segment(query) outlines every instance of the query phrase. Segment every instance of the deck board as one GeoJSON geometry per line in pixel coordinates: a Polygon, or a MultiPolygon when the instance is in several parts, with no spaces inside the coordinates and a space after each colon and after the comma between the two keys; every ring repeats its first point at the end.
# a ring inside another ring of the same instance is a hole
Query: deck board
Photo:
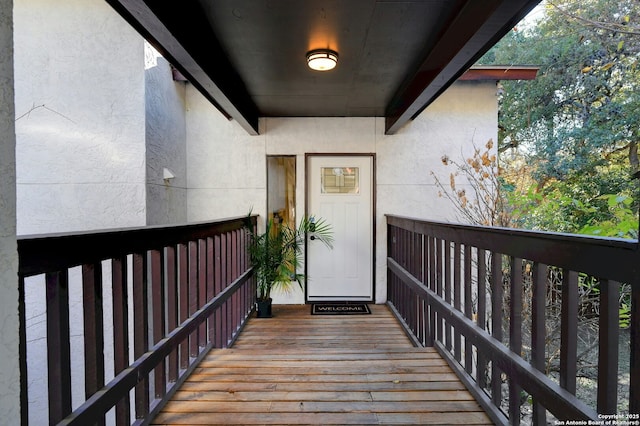
{"type": "Polygon", "coordinates": [[[493,424],[436,350],[428,348],[414,348],[386,306],[371,305],[372,314],[355,316],[311,316],[309,306],[274,306],[274,319],[250,319],[233,348],[211,351],[154,420],[153,425],[199,425],[230,424],[257,425],[290,424],[344,425],[356,424],[493,424]]]}

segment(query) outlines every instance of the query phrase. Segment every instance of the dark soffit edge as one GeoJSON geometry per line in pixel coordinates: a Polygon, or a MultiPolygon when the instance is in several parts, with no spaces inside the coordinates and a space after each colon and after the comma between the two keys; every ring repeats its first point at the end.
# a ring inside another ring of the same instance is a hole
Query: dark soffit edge
{"type": "Polygon", "coordinates": [[[106,0],[113,8],[166,58],[224,115],[229,119],[234,119],[251,135],[259,135],[259,113],[244,84],[227,59],[219,43],[210,28],[197,2],[193,0],[183,0],[178,8],[171,2],[151,2],[151,7],[142,0],[106,0]],[[181,43],[177,40],[210,40],[206,56],[194,48],[198,43],[181,43]],[[166,20],[170,22],[188,22],[188,26],[176,24],[171,28],[167,28],[163,22],[163,17],[171,16],[175,18],[178,13],[185,19],[166,20]]]}
{"type": "Polygon", "coordinates": [[[466,72],[483,54],[496,43],[532,9],[538,4],[540,0],[502,0],[480,1],[469,0],[461,9],[459,14],[452,20],[440,38],[440,42],[429,52],[414,72],[405,79],[388,105],[385,115],[385,134],[391,135],[397,132],[409,121],[415,118],[454,82],[466,72]]]}

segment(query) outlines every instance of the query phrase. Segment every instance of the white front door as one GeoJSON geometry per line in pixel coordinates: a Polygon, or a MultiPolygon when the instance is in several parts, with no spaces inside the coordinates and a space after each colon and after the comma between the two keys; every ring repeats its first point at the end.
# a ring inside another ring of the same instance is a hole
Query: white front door
{"type": "Polygon", "coordinates": [[[307,162],[308,196],[307,214],[325,219],[333,228],[334,243],[332,251],[325,247],[322,243],[308,239],[307,244],[307,301],[373,301],[373,156],[309,156],[307,162]]]}

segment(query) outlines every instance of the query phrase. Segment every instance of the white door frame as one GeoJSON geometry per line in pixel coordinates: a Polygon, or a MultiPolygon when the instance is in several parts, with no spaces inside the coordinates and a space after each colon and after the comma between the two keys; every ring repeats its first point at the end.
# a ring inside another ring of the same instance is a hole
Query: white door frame
{"type": "MultiPolygon", "coordinates": [[[[376,163],[376,157],[375,153],[305,153],[305,215],[310,214],[309,209],[311,185],[309,165],[311,157],[341,157],[345,158],[352,157],[367,157],[371,159],[371,228],[372,243],[371,252],[371,285],[372,290],[370,300],[358,300],[361,301],[374,302],[376,293],[376,259],[375,255],[376,251],[376,163]]],[[[306,254],[308,253],[307,247],[308,241],[305,239],[305,275],[308,275],[306,254]]],[[[305,281],[305,302],[312,303],[308,298],[308,283],[305,281]]]]}

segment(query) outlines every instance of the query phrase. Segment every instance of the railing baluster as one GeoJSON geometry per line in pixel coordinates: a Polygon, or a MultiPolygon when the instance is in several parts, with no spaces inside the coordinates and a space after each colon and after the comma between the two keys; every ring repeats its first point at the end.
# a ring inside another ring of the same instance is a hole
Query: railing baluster
{"type": "MultiPolygon", "coordinates": [[[[534,263],[532,274],[532,332],[531,341],[532,345],[531,356],[531,365],[542,373],[545,369],[545,343],[546,335],[545,312],[547,281],[547,265],[539,263],[534,263]]],[[[533,413],[532,424],[540,426],[546,425],[546,410],[538,400],[534,397],[533,404],[533,413]]]]}
{"type": "MultiPolygon", "coordinates": [[[[509,324],[510,328],[509,339],[510,350],[521,356],[522,346],[522,305],[523,283],[523,276],[522,259],[511,256],[510,259],[510,315],[509,324]]],[[[509,420],[512,425],[520,425],[520,388],[512,376],[512,372],[509,372],[509,420]]]]}
{"type": "MultiPolygon", "coordinates": [[[[124,256],[111,260],[112,266],[113,331],[114,349],[114,372],[116,376],[129,365],[129,325],[128,314],[129,310],[127,284],[127,258],[124,256]]],[[[128,394],[116,404],[116,411],[115,415],[116,425],[121,426],[130,424],[130,399],[128,394]]]]}
{"type": "MultiPolygon", "coordinates": [[[[198,277],[198,245],[197,241],[190,241],[188,244],[189,255],[188,268],[188,291],[189,305],[188,316],[192,315],[199,309],[198,292],[199,288],[198,277]]],[[[197,358],[199,351],[199,344],[198,340],[199,336],[199,332],[197,330],[190,335],[189,353],[190,357],[197,358]]]]}
{"type": "MultiPolygon", "coordinates": [[[[454,308],[462,313],[461,298],[461,286],[463,285],[461,281],[461,248],[460,244],[456,242],[454,245],[453,284],[453,300],[454,308]]],[[[461,335],[458,329],[454,329],[454,355],[457,361],[461,362],[462,358],[461,341],[461,335]]]]}
{"type": "MultiPolygon", "coordinates": [[[[138,358],[147,352],[149,346],[148,335],[148,326],[149,318],[147,297],[148,293],[147,286],[147,257],[146,253],[133,253],[133,285],[134,347],[134,357],[138,358]]],[[[136,418],[140,419],[144,419],[149,411],[149,378],[145,375],[135,388],[135,406],[136,418]]]]}
{"type": "MultiPolygon", "coordinates": [[[[229,282],[228,251],[229,247],[227,234],[221,234],[221,261],[222,291],[226,288],[229,282]]],[[[227,301],[220,307],[221,315],[221,328],[222,346],[220,347],[226,348],[228,343],[227,312],[227,301]]]]}
{"type": "MultiPolygon", "coordinates": [[[[408,320],[414,335],[417,333],[418,326],[417,313],[417,297],[412,291],[411,293],[410,300],[408,300],[408,320]]],[[[411,232],[408,236],[408,247],[410,251],[407,252],[407,256],[411,270],[414,275],[416,274],[416,254],[415,256],[416,248],[416,236],[415,232],[411,232]]]]}
{"type": "MultiPolygon", "coordinates": [[[[487,263],[487,255],[484,249],[479,248],[477,251],[477,272],[478,276],[477,280],[478,294],[477,319],[476,324],[483,330],[487,329],[486,318],[487,305],[486,298],[487,292],[486,283],[487,275],[486,271],[487,263]]],[[[481,351],[477,351],[477,381],[479,386],[484,390],[487,386],[487,373],[488,361],[486,355],[481,351]]]]}
{"type": "MultiPolygon", "coordinates": [[[[502,255],[492,251],[491,256],[492,265],[491,270],[491,289],[492,293],[491,298],[491,306],[492,336],[501,343],[503,336],[502,328],[503,324],[502,318],[503,292],[502,255]]],[[[494,405],[501,407],[502,389],[502,374],[495,362],[492,362],[491,369],[491,377],[492,399],[494,405]]]]}
{"type": "Polygon", "coordinates": [[[71,379],[70,356],[69,313],[68,272],[65,270],[46,274],[46,291],[47,303],[46,307],[47,327],[47,353],[48,363],[49,413],[50,423],[57,423],[71,412],[71,379]]]}
{"type": "MultiPolygon", "coordinates": [[[[165,288],[163,278],[163,253],[159,250],[152,250],[150,253],[150,261],[152,301],[152,317],[153,343],[156,344],[165,336],[165,288]]],[[[163,359],[154,370],[154,396],[159,399],[163,398],[166,393],[166,386],[167,382],[165,362],[163,359]]]]}
{"type": "Polygon", "coordinates": [[[578,309],[578,272],[563,270],[562,293],[562,307],[561,342],[560,365],[560,386],[575,395],[576,391],[577,355],[577,331],[578,309]]]}
{"type": "MultiPolygon", "coordinates": [[[[214,237],[214,248],[215,252],[214,257],[214,294],[217,295],[222,291],[222,253],[221,238],[219,234],[214,237]]],[[[215,310],[214,320],[215,324],[215,335],[214,346],[217,348],[222,348],[222,318],[221,307],[215,310]]]]}
{"type": "MultiPolygon", "coordinates": [[[[176,329],[178,325],[178,279],[176,267],[176,250],[175,246],[168,246],[165,251],[167,306],[167,328],[169,333],[176,329]]],[[[175,383],[178,379],[178,349],[172,350],[167,359],[167,380],[171,383],[175,383]]]]}
{"type": "MultiPolygon", "coordinates": [[[[429,289],[433,289],[433,274],[432,261],[433,249],[432,240],[428,235],[424,235],[424,247],[425,247],[423,255],[424,269],[425,270],[424,275],[425,284],[429,289]]],[[[434,324],[434,312],[425,299],[425,308],[424,306],[425,314],[425,334],[426,332],[425,345],[432,348],[434,340],[433,328],[434,324]]]]}
{"type": "Polygon", "coordinates": [[[600,291],[599,341],[598,358],[598,385],[597,408],[599,414],[615,414],[617,407],[618,369],[619,323],[619,283],[603,279],[599,281],[600,291]]]}
{"type": "Polygon", "coordinates": [[[629,408],[629,412],[636,414],[640,413],[640,275],[636,275],[635,281],[631,283],[632,288],[631,293],[631,306],[630,329],[630,365],[629,408]]]}
{"type": "MultiPolygon", "coordinates": [[[[183,324],[189,317],[189,251],[188,244],[178,244],[178,275],[179,313],[179,323],[183,324]]],[[[188,368],[190,363],[189,352],[190,338],[186,338],[180,345],[179,352],[179,362],[180,368],[184,370],[188,368]]]]}
{"type": "MultiPolygon", "coordinates": [[[[443,283],[444,299],[447,304],[451,305],[452,284],[451,261],[451,242],[447,240],[444,240],[444,278],[443,283]]],[[[445,320],[445,347],[449,350],[451,350],[452,346],[451,326],[449,322],[445,320]]]]}
{"type": "MultiPolygon", "coordinates": [[[[209,237],[206,241],[206,253],[207,251],[206,260],[206,300],[209,301],[215,296],[214,279],[214,249],[213,238],[209,237]]],[[[207,321],[208,331],[208,342],[215,342],[215,315],[212,314],[207,321]]]]}
{"type": "MultiPolygon", "coordinates": [[[[435,239],[435,257],[436,263],[435,267],[436,273],[436,293],[439,297],[443,297],[443,277],[442,273],[443,253],[442,254],[443,248],[442,240],[438,239],[435,239]]],[[[443,343],[443,331],[444,333],[442,315],[436,313],[436,338],[439,342],[443,343]]]]}
{"type": "MultiPolygon", "coordinates": [[[[207,259],[206,240],[200,239],[198,242],[198,302],[198,310],[206,304],[207,298],[207,285],[206,281],[207,275],[207,259]]],[[[207,326],[205,322],[199,327],[198,340],[200,348],[206,347],[207,343],[207,326]]]]}
{"type": "Polygon", "coordinates": [[[231,232],[231,248],[230,253],[232,254],[231,261],[232,266],[231,271],[232,272],[231,277],[231,282],[235,280],[239,275],[238,252],[238,242],[237,240],[238,236],[236,231],[231,232]]]}
{"type": "MultiPolygon", "coordinates": [[[[100,262],[93,264],[86,264],[82,266],[83,300],[84,336],[85,380],[85,398],[88,398],[104,386],[105,375],[104,368],[103,301],[102,292],[102,266],[100,262]]],[[[97,419],[95,424],[100,425],[105,424],[104,415],[101,419],[97,419]]]]}
{"type": "MultiPolygon", "coordinates": [[[[464,247],[463,259],[464,263],[464,278],[463,282],[464,288],[464,311],[467,318],[472,320],[473,316],[472,287],[472,252],[470,244],[465,244],[464,247]]],[[[465,368],[467,373],[471,375],[473,371],[472,360],[472,345],[469,338],[465,337],[465,368]]]]}

